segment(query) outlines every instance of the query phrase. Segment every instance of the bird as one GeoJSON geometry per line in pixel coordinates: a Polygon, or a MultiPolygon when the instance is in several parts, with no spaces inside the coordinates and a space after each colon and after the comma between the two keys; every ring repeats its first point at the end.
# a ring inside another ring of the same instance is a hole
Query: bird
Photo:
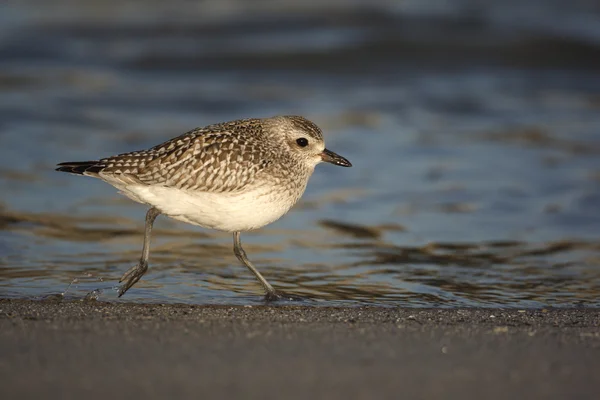
{"type": "Polygon", "coordinates": [[[233,233],[233,251],[238,260],[245,265],[261,284],[267,301],[282,299],[282,295],[267,281],[249,259],[241,244],[241,233],[261,228],[277,220],[288,212],[301,197],[317,164],[324,162],[343,167],[353,166],[348,160],[326,148],[322,131],[316,124],[301,116],[286,115],[267,118],[252,118],[235,120],[196,128],[149,149],[124,153],[92,161],[65,162],[57,164],[56,171],[98,178],[113,186],[130,199],[149,207],[145,217],[144,237],[141,255],[138,263],[125,272],[119,281],[118,297],[123,296],[148,270],[151,234],[155,220],[161,214],[174,219],[205,228],[233,233]]]}

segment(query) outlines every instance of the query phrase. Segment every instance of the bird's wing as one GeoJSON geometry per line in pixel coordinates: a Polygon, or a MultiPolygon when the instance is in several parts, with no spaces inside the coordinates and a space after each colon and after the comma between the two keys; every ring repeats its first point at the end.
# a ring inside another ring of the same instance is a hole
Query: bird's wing
{"type": "Polygon", "coordinates": [[[270,162],[262,137],[262,128],[259,120],[242,120],[195,129],[148,150],[122,154],[99,161],[105,165],[101,174],[147,185],[157,185],[185,189],[212,192],[234,192],[240,190],[254,180],[257,174],[268,166],[270,162]]]}

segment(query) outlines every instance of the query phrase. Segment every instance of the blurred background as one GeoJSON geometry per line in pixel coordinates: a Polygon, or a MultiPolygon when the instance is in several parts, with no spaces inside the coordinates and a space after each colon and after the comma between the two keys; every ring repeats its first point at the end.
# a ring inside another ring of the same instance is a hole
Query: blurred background
{"type": "MultiPolygon", "coordinates": [[[[195,127],[238,118],[294,114],[306,116],[324,128],[328,147],[353,161],[351,170],[319,165],[300,204],[278,222],[244,237],[249,256],[275,287],[307,298],[306,304],[432,306],[600,306],[600,3],[595,0],[490,0],[252,1],[4,0],[0,6],[0,297],[54,298],[67,297],[116,301],[115,287],[121,274],[139,259],[145,208],[124,198],[104,182],[53,172],[57,162],[92,159],[150,147],[195,127]]],[[[260,286],[232,254],[230,235],[193,227],[164,218],[157,221],[148,274],[121,301],[250,304],[261,303],[260,286]]]]}

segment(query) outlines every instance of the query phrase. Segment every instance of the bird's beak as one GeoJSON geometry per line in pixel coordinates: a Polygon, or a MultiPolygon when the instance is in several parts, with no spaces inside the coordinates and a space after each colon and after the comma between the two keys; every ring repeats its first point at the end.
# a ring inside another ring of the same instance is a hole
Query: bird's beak
{"type": "Polygon", "coordinates": [[[336,165],[346,167],[351,167],[352,165],[347,159],[327,149],[323,149],[325,150],[321,153],[321,157],[324,162],[327,162],[336,165]]]}

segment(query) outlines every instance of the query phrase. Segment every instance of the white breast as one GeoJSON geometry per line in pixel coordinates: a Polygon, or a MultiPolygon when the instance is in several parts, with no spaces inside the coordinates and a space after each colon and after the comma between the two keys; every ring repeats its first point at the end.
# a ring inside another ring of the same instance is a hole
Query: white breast
{"type": "Polygon", "coordinates": [[[119,185],[118,188],[127,196],[135,201],[156,207],[164,214],[184,222],[208,228],[231,232],[238,231],[246,231],[256,229],[275,221],[285,214],[295,203],[304,191],[291,196],[285,192],[276,192],[263,188],[258,188],[240,193],[214,193],[190,191],[167,187],[140,185],[119,185]]]}

